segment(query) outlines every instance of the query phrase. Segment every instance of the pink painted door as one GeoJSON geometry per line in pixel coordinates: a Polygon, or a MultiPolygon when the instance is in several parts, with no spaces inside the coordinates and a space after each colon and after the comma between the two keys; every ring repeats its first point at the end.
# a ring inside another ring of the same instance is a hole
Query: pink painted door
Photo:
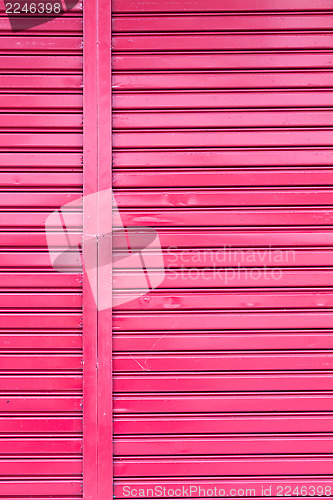
{"type": "MultiPolygon", "coordinates": [[[[332,131],[333,121],[332,102],[332,6],[329,1],[300,0],[190,0],[160,1],[115,0],[112,5],[113,186],[124,227],[143,226],[156,229],[163,252],[164,268],[148,264],[156,256],[157,246],[147,254],[147,277],[162,278],[161,283],[142,298],[136,289],[139,267],[114,263],[114,295],[123,301],[114,311],[113,329],[114,409],[114,476],[116,497],[198,497],[324,496],[332,494],[333,439],[332,358],[333,337],[332,254],[332,131]],[[124,273],[131,277],[133,285],[122,286],[124,273]]],[[[116,249],[120,237],[114,236],[116,249]]]]}
{"type": "Polygon", "coordinates": [[[28,1],[29,14],[23,10],[26,2],[0,2],[0,294],[0,496],[1,500],[22,498],[66,500],[82,497],[82,272],[59,273],[52,266],[48,249],[45,223],[50,213],[72,199],[81,196],[83,183],[82,160],[82,68],[82,5],[73,6],[73,10],[57,14],[59,2],[41,2],[38,6],[28,1]],[[43,8],[50,12],[45,16],[42,12],[43,8]]]}

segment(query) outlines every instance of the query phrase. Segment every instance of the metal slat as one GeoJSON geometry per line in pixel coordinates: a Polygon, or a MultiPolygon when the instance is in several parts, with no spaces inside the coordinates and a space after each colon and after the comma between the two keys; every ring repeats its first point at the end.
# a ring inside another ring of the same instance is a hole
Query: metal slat
{"type": "MultiPolygon", "coordinates": [[[[317,392],[311,393],[291,392],[281,393],[276,392],[272,394],[252,393],[250,398],[248,394],[239,395],[236,393],[230,395],[214,393],[184,393],[178,394],[168,393],[149,395],[144,394],[135,396],[121,395],[116,396],[114,409],[115,413],[119,414],[127,412],[130,413],[167,413],[180,412],[184,413],[189,412],[245,412],[306,411],[332,411],[333,407],[333,393],[321,393],[317,392]]],[[[169,473],[165,469],[165,475],[171,474],[169,473]]],[[[317,472],[313,469],[312,474],[317,472]]],[[[304,462],[308,459],[304,457],[304,462]]],[[[201,475],[199,471],[197,475],[201,475]]]]}
{"type": "MultiPolygon", "coordinates": [[[[64,34],[71,35],[82,35],[82,16],[75,16],[66,14],[68,15],[57,18],[48,18],[49,20],[44,24],[33,26],[26,31],[20,31],[18,36],[30,36],[32,32],[34,35],[38,33],[49,35],[50,33],[54,35],[60,35],[64,34]]],[[[2,36],[13,32],[8,21],[8,17],[2,15],[0,18],[0,32],[2,36]]],[[[26,19],[24,18],[16,18],[17,28],[22,28],[23,30],[26,26],[26,19]]],[[[38,21],[38,17],[30,16],[29,14],[29,19],[34,23],[38,21]]]]}
{"type": "Polygon", "coordinates": [[[21,94],[15,93],[17,94],[0,94],[0,107],[2,111],[14,112],[14,110],[33,112],[47,111],[51,109],[54,111],[61,109],[63,113],[72,110],[76,112],[80,112],[82,108],[82,99],[81,90],[80,88],[76,94],[68,95],[59,95],[42,94],[38,88],[38,93],[34,94],[27,94],[25,93],[21,94]]]}
{"type": "MultiPolygon", "coordinates": [[[[122,109],[131,110],[142,109],[146,110],[171,109],[186,109],[192,111],[202,109],[219,109],[250,108],[254,109],[277,108],[296,108],[300,107],[304,108],[315,107],[332,107],[333,101],[332,93],[328,90],[316,89],[311,90],[307,89],[279,91],[269,89],[265,91],[255,90],[246,91],[235,88],[231,90],[203,92],[190,90],[180,92],[161,88],[161,91],[149,92],[144,91],[138,92],[131,91],[127,92],[119,92],[115,86],[114,95],[114,110],[122,109]]],[[[240,75],[234,80],[238,82],[240,75]]],[[[201,78],[206,78],[205,72],[201,78]]],[[[300,86],[301,81],[298,77],[299,85],[300,86]]],[[[260,80],[260,73],[257,78],[260,80]]],[[[13,94],[13,101],[15,97],[13,94]]]]}
{"type": "MultiPolygon", "coordinates": [[[[118,71],[135,71],[168,70],[184,71],[185,70],[215,70],[219,69],[236,70],[274,69],[300,69],[305,67],[309,69],[320,68],[332,68],[332,56],[330,51],[316,51],[282,52],[278,53],[276,52],[238,53],[230,52],[218,53],[212,52],[211,54],[190,52],[190,53],[182,52],[175,54],[160,51],[159,54],[152,53],[136,54],[117,53],[113,58],[113,63],[118,71]]],[[[50,69],[51,65],[65,69],[68,65],[59,60],[54,55],[55,61],[46,61],[40,56],[40,61],[42,69],[50,69]]],[[[68,59],[72,59],[69,55],[68,59]]]]}
{"type": "Polygon", "coordinates": [[[250,454],[272,454],[331,453],[332,449],[332,436],[324,434],[319,436],[313,435],[279,435],[278,437],[273,435],[249,436],[243,435],[240,437],[236,435],[222,436],[218,435],[204,436],[198,435],[194,437],[185,434],[183,437],[175,436],[161,437],[160,435],[142,438],[135,437],[129,438],[119,437],[115,439],[115,456],[137,456],[164,455],[166,448],[168,451],[168,455],[202,455],[213,454],[220,455],[225,454],[229,455],[250,454]]]}
{"type": "Polygon", "coordinates": [[[66,370],[81,370],[81,354],[54,354],[44,353],[40,350],[38,354],[30,354],[29,351],[22,351],[16,354],[7,352],[2,354],[0,351],[1,370],[17,370],[59,370],[60,372],[66,370]]]}
{"type": "MultiPolygon", "coordinates": [[[[69,395],[63,396],[53,393],[43,393],[43,395],[35,395],[23,394],[25,395],[8,394],[5,396],[0,395],[0,412],[2,417],[7,413],[15,412],[16,413],[28,413],[26,412],[41,413],[48,412],[54,414],[62,412],[76,412],[77,414],[81,414],[82,402],[82,396],[69,395]]],[[[38,473],[38,469],[35,469],[35,473],[38,473]]]]}
{"type": "Polygon", "coordinates": [[[64,71],[81,73],[82,69],[82,57],[78,56],[64,55],[34,55],[33,57],[28,52],[27,56],[23,55],[14,55],[16,56],[7,55],[0,59],[0,70],[5,73],[20,72],[20,71],[25,72],[26,71],[35,73],[39,73],[41,71],[64,71]]]}
{"type": "MultiPolygon", "coordinates": [[[[213,90],[228,89],[236,85],[238,89],[246,89],[250,91],[263,88],[292,90],[299,87],[303,90],[308,88],[319,89],[329,88],[332,80],[332,72],[329,68],[304,71],[303,69],[286,69],[279,71],[275,69],[265,70],[246,70],[242,68],[238,70],[226,70],[222,68],[215,70],[187,71],[183,73],[168,71],[131,72],[121,71],[117,72],[113,78],[114,89],[130,91],[137,90],[144,90],[149,91],[163,89],[164,93],[185,89],[186,93],[195,90],[205,89],[209,91],[213,90]]],[[[137,98],[140,109],[144,109],[141,96],[138,92],[137,98]]],[[[122,104],[128,102],[127,96],[120,96],[122,104]]],[[[261,106],[260,99],[254,107],[261,106]]],[[[214,107],[213,100],[209,105],[214,107]]]]}
{"type": "MultiPolygon", "coordinates": [[[[299,188],[294,189],[290,188],[277,188],[273,189],[263,188],[238,189],[227,188],[219,190],[212,189],[206,190],[202,189],[194,190],[179,189],[149,190],[132,190],[116,192],[116,198],[119,207],[129,207],[133,208],[146,207],[159,207],[164,208],[189,206],[190,207],[200,207],[215,206],[219,207],[230,206],[289,206],[325,205],[329,207],[332,196],[332,188],[309,188],[305,189],[299,188]]],[[[3,199],[2,206],[10,206],[5,204],[6,198],[3,199]]],[[[25,195],[27,200],[29,195],[25,195]]],[[[42,200],[43,195],[39,195],[42,200]]],[[[49,207],[52,202],[50,200],[49,207]]]]}
{"type": "Polygon", "coordinates": [[[81,450],[81,441],[79,437],[70,437],[65,438],[61,437],[44,437],[36,436],[15,438],[15,436],[8,436],[4,437],[0,437],[0,455],[12,456],[13,455],[30,454],[32,453],[38,455],[43,454],[50,455],[55,453],[60,455],[73,454],[80,454],[81,450]]]}
{"type": "MultiPolygon", "coordinates": [[[[67,477],[53,479],[40,477],[36,479],[36,476],[30,476],[30,479],[18,479],[8,478],[0,479],[0,485],[2,493],[10,498],[14,496],[35,495],[33,496],[48,495],[50,490],[57,500],[57,496],[61,500],[72,500],[75,498],[80,497],[82,489],[82,481],[79,474],[78,477],[70,479],[67,477]]],[[[37,463],[34,469],[38,468],[37,463]]]]}
{"type": "Polygon", "coordinates": [[[141,435],[160,434],[165,435],[177,433],[182,434],[190,434],[194,435],[205,433],[207,437],[212,433],[219,433],[222,428],[224,433],[260,433],[265,432],[269,433],[298,432],[330,432],[332,428],[332,424],[333,416],[329,414],[297,413],[263,413],[251,414],[247,413],[217,414],[210,414],[206,412],[201,414],[176,414],[146,415],[131,414],[126,416],[121,415],[117,415],[114,422],[114,426],[115,435],[129,435],[134,434],[141,435]]]}
{"type": "MultiPolygon", "coordinates": [[[[201,354],[188,352],[179,354],[175,350],[168,353],[152,353],[129,354],[115,355],[115,359],[114,366],[115,372],[139,372],[146,371],[150,372],[167,371],[189,371],[193,372],[249,370],[331,370],[333,367],[333,359],[330,352],[310,351],[299,352],[295,351],[291,352],[262,351],[258,352],[246,353],[239,351],[228,351],[227,353],[219,352],[211,353],[207,351],[201,354]]],[[[271,387],[267,384],[267,391],[271,387]]],[[[196,389],[192,388],[194,393],[196,389]]]]}
{"type": "MultiPolygon", "coordinates": [[[[38,468],[39,476],[49,476],[50,474],[72,476],[79,476],[82,472],[82,467],[80,458],[65,458],[56,460],[40,459],[11,459],[0,459],[0,463],[2,474],[2,476],[12,477],[17,475],[17,467],[20,467],[20,475],[22,478],[33,475],[38,468]]],[[[0,485],[1,487],[1,480],[0,485]]]]}
{"type": "MultiPolygon", "coordinates": [[[[0,392],[12,392],[16,391],[21,392],[34,391],[39,392],[44,391],[48,392],[57,391],[74,391],[76,392],[82,390],[82,378],[81,374],[74,375],[72,374],[65,374],[62,376],[57,373],[53,374],[46,373],[39,375],[28,373],[25,375],[19,375],[12,373],[4,375],[0,373],[0,392]]],[[[33,446],[29,452],[29,441],[26,448],[28,453],[35,453],[33,446]]],[[[14,449],[12,440],[11,442],[11,448],[0,453],[10,453],[10,449],[14,449]]],[[[79,451],[75,452],[80,453],[81,439],[78,437],[79,445],[79,451]]],[[[18,442],[17,437],[13,436],[15,440],[14,444],[18,442]]],[[[40,453],[46,453],[46,451],[40,451],[40,453]]],[[[1,447],[1,439],[0,442],[0,451],[1,447]]]]}
{"type": "MultiPolygon", "coordinates": [[[[48,170],[52,171],[61,172],[65,169],[69,169],[70,171],[82,170],[82,154],[78,153],[61,152],[53,153],[46,153],[26,152],[24,153],[1,153],[1,168],[6,170],[8,175],[8,170],[13,170],[17,171],[18,167],[22,170],[37,170],[40,174],[45,174],[48,170]]],[[[5,173],[5,179],[6,177],[6,171],[5,173]]]]}
{"type": "MultiPolygon", "coordinates": [[[[314,296],[313,291],[300,290],[288,291],[271,290],[267,293],[267,287],[265,291],[234,291],[227,292],[219,291],[215,292],[205,291],[205,303],[203,303],[202,291],[197,290],[193,291],[184,290],[170,291],[166,291],[159,293],[151,293],[148,300],[143,301],[136,297],[135,292],[125,292],[119,296],[125,299],[117,309],[129,311],[158,311],[175,310],[180,311],[184,310],[191,311],[195,311],[200,309],[204,306],[205,310],[228,309],[244,310],[250,307],[252,309],[281,308],[285,309],[292,308],[305,309],[318,307],[320,309],[329,308],[333,306],[333,290],[329,291],[319,291],[314,296]]],[[[118,293],[115,293],[115,297],[118,297],[118,293]]],[[[0,294],[0,305],[2,298],[0,294]]]]}
{"type": "Polygon", "coordinates": [[[157,353],[163,351],[177,351],[182,358],[184,351],[190,351],[197,353],[201,351],[238,350],[244,351],[251,350],[306,349],[332,349],[333,344],[332,335],[332,330],[315,330],[311,329],[283,330],[276,329],[272,330],[263,329],[257,330],[247,330],[233,331],[225,329],[213,332],[206,331],[202,332],[195,329],[186,332],[174,330],[163,335],[156,330],[152,332],[116,332],[114,336],[114,343],[115,351],[119,353],[142,351],[157,353]]]}
{"type": "MultiPolygon", "coordinates": [[[[232,128],[237,127],[241,128],[253,127],[264,129],[268,127],[319,127],[332,126],[333,122],[333,112],[329,110],[315,110],[308,108],[309,109],[277,111],[273,113],[269,111],[260,110],[256,111],[238,112],[215,111],[189,112],[180,111],[176,112],[169,111],[163,112],[120,112],[114,113],[114,129],[166,129],[175,127],[175,123],[179,129],[184,128],[198,129],[207,127],[212,129],[229,127],[232,128]]],[[[40,126],[38,121],[39,117],[30,116],[29,118],[36,122],[36,126],[40,126]]],[[[14,122],[15,115],[11,118],[8,114],[5,118],[14,122]]],[[[47,123],[47,126],[52,126],[52,121],[47,123]]]]}
{"type": "Polygon", "coordinates": [[[0,348],[2,351],[7,350],[27,350],[28,348],[38,350],[50,350],[71,349],[80,350],[82,347],[82,340],[80,335],[72,333],[51,333],[47,330],[40,333],[35,333],[29,330],[25,333],[21,334],[6,332],[0,332],[0,348]]]}
{"type": "Polygon", "coordinates": [[[140,150],[132,151],[126,150],[114,152],[114,158],[118,168],[127,168],[142,167],[146,168],[167,167],[175,167],[179,168],[188,167],[200,167],[204,172],[206,168],[213,167],[268,167],[275,166],[280,167],[284,165],[292,165],[296,167],[318,166],[322,165],[331,166],[333,159],[333,148],[310,148],[306,150],[298,149],[281,149],[283,150],[261,149],[257,148],[232,151],[220,148],[215,150],[201,150],[195,149],[187,150],[170,151],[166,150],[162,151],[140,150]]]}
{"type": "Polygon", "coordinates": [[[115,460],[115,475],[119,477],[158,477],[173,476],[177,477],[188,476],[219,476],[222,469],[225,475],[238,475],[240,470],[247,470],[249,475],[258,476],[265,474],[268,475],[291,475],[303,474],[308,476],[314,474],[330,474],[330,470],[332,457],[320,457],[310,456],[306,457],[278,456],[261,456],[256,455],[245,458],[229,457],[213,458],[206,456],[184,458],[174,457],[173,458],[139,459],[122,458],[121,460],[115,460]]]}
{"type": "MultiPolygon", "coordinates": [[[[195,187],[199,188],[206,187],[265,186],[298,186],[303,185],[318,186],[325,185],[330,186],[333,182],[333,169],[320,167],[312,168],[298,168],[295,166],[292,168],[259,168],[255,169],[248,167],[246,170],[246,179],[244,175],[244,168],[240,168],[236,169],[231,167],[217,169],[182,168],[136,169],[119,169],[114,171],[114,187],[123,189],[130,188],[161,188],[166,186],[175,188],[190,187],[195,187]]],[[[57,182],[58,176],[45,174],[45,178],[53,182],[57,182]]],[[[29,180],[36,177],[30,174],[24,177],[29,180]]],[[[80,176],[68,175],[69,182],[74,176],[77,180],[80,176]]],[[[2,175],[3,179],[1,182],[5,184],[6,175],[2,175]]],[[[276,210],[270,212],[272,216],[276,213],[276,210]]],[[[186,215],[183,210],[184,217],[186,215]]]]}
{"type": "Polygon", "coordinates": [[[216,12],[212,13],[209,9],[200,13],[200,15],[195,15],[190,12],[177,13],[177,14],[163,12],[152,14],[146,12],[134,14],[125,14],[117,13],[113,15],[113,34],[119,33],[126,36],[127,32],[132,33],[155,33],[160,34],[164,32],[169,32],[173,33],[182,32],[221,32],[243,31],[252,33],[253,31],[264,32],[276,30],[278,32],[293,30],[299,30],[303,31],[308,30],[332,30],[332,25],[330,17],[327,13],[313,12],[305,12],[302,7],[302,12],[286,12],[282,13],[272,12],[269,13],[252,11],[250,16],[248,13],[220,13],[216,12]]]}
{"type": "MultiPolygon", "coordinates": [[[[242,210],[220,209],[220,210],[201,208],[195,210],[187,209],[185,213],[181,210],[174,209],[146,210],[137,211],[121,210],[122,222],[127,226],[137,226],[143,222],[151,227],[170,227],[174,226],[183,227],[195,226],[199,227],[220,226],[230,226],[234,227],[243,226],[263,226],[272,225],[283,226],[287,224],[291,226],[303,225],[304,226],[316,224],[320,215],[323,224],[332,225],[332,219],[333,213],[328,209],[297,210],[293,207],[288,209],[274,211],[267,209],[259,210],[253,209],[242,210]]],[[[27,220],[27,225],[32,226],[31,219],[27,220]]],[[[0,224],[3,228],[2,217],[0,212],[0,224]]]]}
{"type": "MultiPolygon", "coordinates": [[[[1,76],[0,87],[0,93],[7,93],[9,88],[12,91],[16,92],[23,89],[27,92],[32,92],[36,94],[49,91],[55,94],[64,92],[69,93],[76,93],[80,92],[82,77],[79,75],[65,74],[67,75],[55,74],[32,75],[26,74],[4,74],[1,76]]],[[[22,120],[24,121],[24,116],[22,116],[22,120]]],[[[2,115],[2,119],[6,118],[2,115]]]]}
{"type": "MultiPolygon", "coordinates": [[[[332,34],[326,33],[294,33],[282,34],[274,32],[268,32],[256,34],[255,32],[243,34],[228,34],[208,33],[202,34],[199,32],[176,34],[171,31],[169,34],[158,34],[159,42],[160,45],[156,46],[156,34],[151,35],[142,33],[138,34],[122,35],[113,35],[113,49],[117,51],[131,51],[135,52],[144,51],[161,51],[161,45],[164,51],[185,51],[194,52],[198,50],[207,51],[213,50],[218,52],[223,46],[223,50],[280,50],[284,49],[288,51],[296,50],[317,49],[331,49],[332,45],[332,34]]],[[[67,47],[72,47],[76,40],[72,40],[71,44],[63,42],[66,50],[71,50],[67,47]]],[[[29,43],[26,43],[29,48],[29,43]]]]}
{"type": "Polygon", "coordinates": [[[188,13],[193,12],[228,11],[248,11],[252,12],[269,11],[320,11],[331,10],[331,4],[329,0],[322,0],[319,5],[316,0],[294,0],[291,2],[288,0],[262,0],[258,1],[254,0],[229,0],[222,3],[218,0],[183,0],[171,1],[169,0],[161,5],[159,0],[144,0],[139,4],[134,0],[115,0],[113,8],[113,14],[138,12],[142,13],[151,12],[163,13],[172,12],[181,12],[188,13]]]}
{"type": "Polygon", "coordinates": [[[34,36],[29,36],[17,34],[15,37],[11,36],[1,36],[1,42],[0,55],[6,55],[9,53],[16,52],[20,54],[25,51],[41,53],[47,53],[47,55],[52,55],[52,52],[70,52],[81,53],[82,43],[82,37],[80,36],[34,36]]]}
{"type": "MultiPolygon", "coordinates": [[[[114,382],[114,392],[121,392],[134,393],[138,392],[153,393],[162,389],[166,392],[187,392],[193,390],[193,384],[199,392],[210,392],[224,390],[231,391],[266,391],[268,386],[270,390],[283,391],[287,390],[298,391],[326,391],[331,389],[333,380],[333,374],[329,372],[271,372],[267,373],[263,372],[234,372],[221,374],[220,371],[197,375],[193,373],[187,374],[180,373],[164,374],[157,373],[145,375],[116,374],[114,382]]],[[[127,453],[122,452],[122,448],[118,446],[118,455],[126,454],[132,455],[131,447],[127,448],[127,453]]],[[[214,453],[207,444],[206,451],[202,453],[214,453]]],[[[150,454],[138,449],[137,455],[150,454]]],[[[202,435],[203,442],[209,437],[202,435]]],[[[200,451],[191,451],[191,453],[201,453],[200,451]]],[[[175,426],[174,433],[179,432],[175,426]]],[[[159,441],[160,436],[156,436],[156,440],[159,441]]],[[[133,442],[137,447],[141,444],[133,442]]],[[[281,451],[287,453],[287,448],[281,451]]],[[[297,443],[294,451],[297,452],[297,443]]]]}
{"type": "MultiPolygon", "coordinates": [[[[195,148],[199,147],[204,149],[221,147],[230,148],[248,148],[260,146],[263,147],[320,147],[324,146],[329,147],[331,143],[330,140],[333,130],[332,128],[323,129],[317,129],[313,128],[309,129],[293,129],[286,130],[278,128],[274,130],[246,129],[231,129],[212,130],[207,133],[205,129],[191,130],[173,130],[160,132],[152,131],[119,132],[115,137],[114,146],[117,149],[148,148],[195,148]]],[[[13,140],[18,147],[25,147],[16,140],[14,134],[7,136],[0,134],[0,148],[5,146],[13,140]]],[[[75,147],[77,144],[74,134],[69,136],[64,146],[75,147]]],[[[54,142],[51,146],[57,147],[57,142],[62,140],[62,135],[59,134],[54,136],[54,142]]],[[[33,145],[34,137],[28,140],[33,145]]],[[[36,134],[38,142],[45,142],[39,140],[39,136],[36,134]]],[[[44,147],[51,147],[48,143],[44,147]]],[[[23,144],[25,140],[21,135],[23,144]]]]}

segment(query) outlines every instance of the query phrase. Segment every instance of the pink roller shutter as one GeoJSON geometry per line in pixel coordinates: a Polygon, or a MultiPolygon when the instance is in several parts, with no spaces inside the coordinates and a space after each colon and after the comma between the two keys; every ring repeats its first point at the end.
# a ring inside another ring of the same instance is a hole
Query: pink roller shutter
{"type": "MultiPolygon", "coordinates": [[[[156,487],[166,487],[163,497],[170,498],[178,488],[196,487],[191,497],[261,497],[268,487],[273,498],[284,494],[309,496],[332,490],[332,297],[332,78],[332,15],[330,2],[286,0],[241,0],[221,2],[216,0],[143,1],[117,0],[113,2],[112,72],[113,86],[113,187],[125,226],[149,226],[157,230],[163,248],[166,273],[163,283],[144,298],[137,298],[135,288],[120,289],[124,272],[135,282],[139,270],[134,267],[124,270],[120,261],[114,265],[114,294],[122,296],[123,304],[115,309],[113,323],[114,419],[114,468],[116,497],[158,497],[156,487]]],[[[115,231],[115,249],[121,242],[115,231]]],[[[180,489],[179,497],[188,496],[180,489]]],[[[164,270],[155,268],[156,276],[164,270]]]]}

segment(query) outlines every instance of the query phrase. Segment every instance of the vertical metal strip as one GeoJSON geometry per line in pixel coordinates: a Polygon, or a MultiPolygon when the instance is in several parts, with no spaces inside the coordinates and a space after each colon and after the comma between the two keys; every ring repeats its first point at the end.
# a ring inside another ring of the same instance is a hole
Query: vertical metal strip
{"type": "MultiPolygon", "coordinates": [[[[107,500],[112,498],[112,375],[111,367],[112,353],[112,310],[98,312],[91,287],[95,285],[99,291],[98,283],[89,283],[87,274],[84,270],[83,295],[84,389],[84,462],[83,487],[85,500],[107,500]]],[[[84,185],[84,196],[111,188],[111,62],[110,56],[111,36],[111,0],[89,0],[84,3],[84,185]]],[[[83,245],[83,260],[98,267],[98,259],[101,252],[105,250],[105,245],[101,250],[99,241],[96,239],[96,245],[83,245]]],[[[88,234],[89,214],[84,210],[84,237],[88,234]]],[[[96,207],[96,214],[99,214],[99,207],[96,207]]]]}
{"type": "MultiPolygon", "coordinates": [[[[98,191],[110,190],[108,196],[102,198],[100,202],[100,223],[102,226],[106,218],[108,222],[107,227],[112,229],[112,199],[111,195],[112,181],[112,122],[111,111],[112,107],[111,94],[111,0],[98,0],[98,14],[99,18],[98,27],[98,106],[99,110],[98,119],[98,191]],[[106,200],[108,206],[103,206],[106,200]],[[109,211],[106,217],[104,211],[109,211]]],[[[98,314],[98,407],[98,433],[99,437],[98,460],[98,500],[104,500],[113,499],[113,473],[112,469],[113,447],[112,424],[112,309],[101,309],[98,314]]],[[[99,257],[101,262],[110,261],[112,252],[112,230],[110,233],[99,239],[99,257]]],[[[112,294],[112,275],[105,275],[106,269],[101,267],[99,273],[98,293],[103,301],[105,294],[112,294]]]]}
{"type": "MultiPolygon", "coordinates": [[[[97,491],[97,469],[98,465],[97,442],[98,437],[97,416],[97,335],[98,328],[97,321],[97,311],[95,307],[92,292],[85,269],[84,268],[83,281],[83,394],[83,494],[85,500],[93,500],[98,498],[97,491]]],[[[84,124],[83,131],[83,190],[84,196],[94,193],[98,190],[98,154],[97,127],[98,119],[97,94],[97,0],[90,0],[85,2],[83,11],[84,25],[84,85],[83,120],[84,124]]],[[[97,262],[97,249],[92,245],[83,245],[83,259],[89,258],[86,252],[90,252],[89,259],[97,262]]],[[[88,221],[87,214],[84,209],[83,218],[83,233],[87,234],[88,221]]]]}

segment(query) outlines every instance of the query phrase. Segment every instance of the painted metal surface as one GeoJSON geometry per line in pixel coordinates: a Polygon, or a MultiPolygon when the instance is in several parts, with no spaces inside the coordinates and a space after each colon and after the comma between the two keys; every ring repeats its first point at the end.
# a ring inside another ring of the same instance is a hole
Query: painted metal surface
{"type": "MultiPolygon", "coordinates": [[[[0,498],[48,498],[68,500],[82,497],[82,280],[80,274],[61,274],[52,269],[45,234],[45,221],[50,212],[60,207],[64,201],[79,197],[82,191],[82,9],[78,6],[73,12],[36,27],[13,33],[1,1],[0,10],[0,108],[1,112],[0,127],[0,275],[0,463],[0,498]]],[[[79,215],[74,224],[80,225],[79,215]]]]}
{"type": "MultiPolygon", "coordinates": [[[[124,273],[135,281],[139,270],[116,261],[114,268],[114,290],[123,302],[114,312],[113,328],[115,496],[130,497],[128,488],[145,491],[161,485],[174,490],[192,485],[224,488],[231,497],[230,488],[254,488],[255,498],[262,497],[262,487],[275,489],[280,484],[291,488],[291,496],[303,485],[309,497],[309,485],[332,487],[332,343],[332,91],[332,5],[330,1],[302,0],[179,0],[162,2],[158,0],[113,0],[113,183],[124,226],[150,226],[157,230],[164,251],[165,279],[159,288],[138,299],[134,288],[121,289],[124,273]]],[[[123,248],[121,236],[114,232],[114,248],[123,248]]]]}
{"type": "MultiPolygon", "coordinates": [[[[113,498],[113,469],[112,374],[112,309],[98,310],[97,303],[106,292],[103,286],[103,268],[99,268],[98,263],[112,257],[112,241],[103,245],[103,238],[96,238],[93,245],[85,243],[87,237],[91,236],[92,218],[94,228],[102,226],[103,213],[108,212],[110,221],[112,217],[112,200],[104,206],[96,192],[111,191],[112,181],[111,83],[111,61],[110,52],[111,30],[111,0],[90,0],[85,3],[84,18],[84,188],[85,201],[92,195],[93,203],[83,202],[84,219],[83,224],[83,234],[84,238],[83,251],[84,274],[83,279],[83,298],[84,316],[83,321],[84,357],[84,429],[83,449],[84,455],[83,494],[85,500],[105,500],[113,498]],[[92,284],[85,266],[88,261],[97,271],[92,284]]],[[[112,276],[108,276],[107,284],[111,286],[112,276]]]]}

